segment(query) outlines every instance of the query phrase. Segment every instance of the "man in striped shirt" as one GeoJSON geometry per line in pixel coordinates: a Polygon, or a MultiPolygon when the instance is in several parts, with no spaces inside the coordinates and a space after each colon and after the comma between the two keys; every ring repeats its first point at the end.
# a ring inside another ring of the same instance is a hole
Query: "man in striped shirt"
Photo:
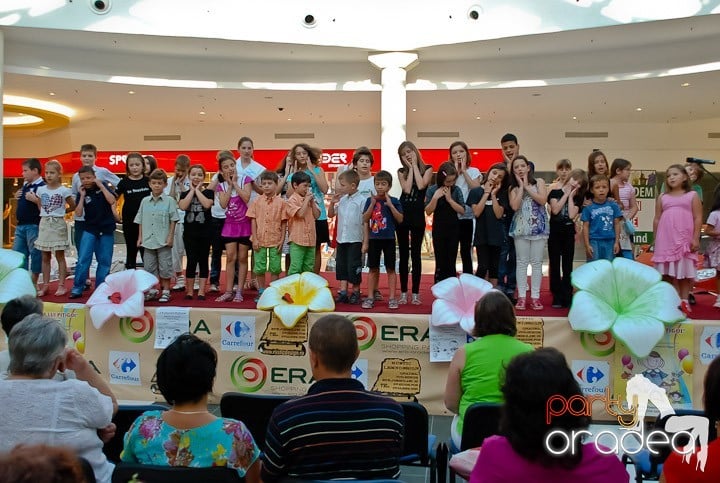
{"type": "Polygon", "coordinates": [[[352,367],[359,354],[355,327],[347,317],[331,314],[321,318],[312,326],[309,337],[309,359],[315,383],[310,387],[307,395],[288,401],[275,409],[268,425],[262,468],[262,481],[272,483],[284,478],[315,479],[350,478],[361,479],[396,478],[400,475],[399,458],[401,454],[404,419],[402,407],[392,399],[366,391],[361,382],[351,377],[352,367]]]}

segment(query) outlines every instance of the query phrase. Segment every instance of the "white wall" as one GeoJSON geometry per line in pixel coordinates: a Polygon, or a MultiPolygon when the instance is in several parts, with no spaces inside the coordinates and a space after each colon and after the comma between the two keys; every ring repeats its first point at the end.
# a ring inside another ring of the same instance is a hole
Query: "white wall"
{"type": "MultiPolygon", "coordinates": [[[[455,139],[445,138],[417,138],[417,131],[460,131],[460,138],[475,148],[498,148],[500,136],[509,131],[518,136],[522,152],[542,170],[553,170],[556,160],[567,157],[578,167],[586,167],[587,154],[594,148],[601,148],[609,158],[622,157],[629,159],[637,169],[663,169],[673,163],[682,162],[689,156],[718,160],[718,167],[711,171],[720,171],[720,139],[708,139],[707,132],[720,132],[720,119],[671,124],[625,123],[599,124],[548,124],[532,121],[503,125],[495,123],[425,124],[408,126],[408,138],[423,148],[446,148],[455,139]],[[609,138],[583,139],[565,139],[565,131],[608,131],[609,138]]],[[[19,135],[5,129],[4,156],[16,158],[36,156],[45,157],[78,150],[80,145],[89,142],[95,144],[102,150],[130,151],[171,150],[207,150],[234,149],[239,137],[245,135],[252,137],[257,149],[285,149],[294,144],[294,140],[274,140],[274,132],[314,132],[316,137],[309,144],[327,148],[352,148],[363,144],[376,149],[380,146],[380,124],[326,125],[322,124],[310,125],[238,125],[202,123],[192,124],[169,123],[161,125],[137,122],[116,122],[99,120],[79,122],[70,127],[35,135],[19,135]],[[182,141],[158,142],[144,142],[142,136],[150,134],[181,134],[182,141]]]]}

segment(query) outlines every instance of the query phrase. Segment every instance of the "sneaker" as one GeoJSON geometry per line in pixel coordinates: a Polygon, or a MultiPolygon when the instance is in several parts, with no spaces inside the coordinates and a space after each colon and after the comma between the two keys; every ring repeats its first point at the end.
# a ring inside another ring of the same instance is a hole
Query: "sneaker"
{"type": "Polygon", "coordinates": [[[259,300],[261,296],[264,291],[264,289],[259,289],[258,291],[258,295],[254,298],[254,302],[257,303],[259,300]]]}
{"type": "Polygon", "coordinates": [[[412,302],[410,302],[414,305],[421,305],[422,303],[419,294],[412,294],[412,302]]]}
{"type": "Polygon", "coordinates": [[[718,296],[715,303],[714,303],[713,307],[718,308],[720,308],[720,296],[718,296]]]}
{"type": "Polygon", "coordinates": [[[366,298],[363,302],[361,306],[364,309],[370,309],[374,308],[374,300],[371,298],[366,298]]]}
{"type": "Polygon", "coordinates": [[[349,303],[349,299],[347,293],[348,292],[342,291],[338,292],[337,296],[335,298],[335,302],[338,303],[349,303]]]}
{"type": "Polygon", "coordinates": [[[82,297],[82,293],[75,292],[71,292],[68,297],[70,299],[74,299],[82,297]]]}
{"type": "Polygon", "coordinates": [[[162,303],[166,303],[170,301],[171,296],[170,295],[170,291],[164,289],[159,299],[158,298],[158,302],[162,303]]]}
{"type": "Polygon", "coordinates": [[[194,290],[197,291],[200,289],[200,283],[198,279],[196,279],[193,286],[194,290]]]}
{"type": "Polygon", "coordinates": [[[388,308],[392,310],[397,310],[399,307],[398,300],[391,298],[388,302],[388,308]]]}
{"type": "Polygon", "coordinates": [[[398,304],[400,304],[404,305],[408,303],[407,293],[406,292],[402,292],[400,297],[398,301],[398,304]]]}
{"type": "Polygon", "coordinates": [[[146,292],[144,297],[145,301],[150,301],[154,300],[158,298],[160,293],[157,289],[151,289],[146,292]]]}
{"type": "Polygon", "coordinates": [[[180,291],[185,290],[185,277],[182,275],[176,278],[176,283],[172,288],[173,291],[180,291]]]}
{"type": "Polygon", "coordinates": [[[219,292],[219,288],[217,284],[210,284],[210,286],[208,290],[209,293],[217,293],[219,292]]]}
{"type": "Polygon", "coordinates": [[[564,307],[563,306],[563,304],[556,300],[553,300],[551,307],[556,309],[564,307]]]}
{"type": "Polygon", "coordinates": [[[375,290],[374,293],[374,301],[382,301],[384,298],[382,294],[381,294],[379,290],[375,290]]]}
{"type": "Polygon", "coordinates": [[[361,296],[359,291],[355,291],[349,296],[348,303],[351,304],[356,305],[356,304],[360,303],[361,296]]]}
{"type": "Polygon", "coordinates": [[[521,310],[526,310],[526,301],[524,297],[519,297],[515,306],[515,309],[520,311],[521,310]]]}
{"type": "Polygon", "coordinates": [[[532,310],[536,310],[537,311],[542,310],[545,308],[544,307],[540,301],[539,299],[531,299],[531,303],[530,306],[532,310]]]}

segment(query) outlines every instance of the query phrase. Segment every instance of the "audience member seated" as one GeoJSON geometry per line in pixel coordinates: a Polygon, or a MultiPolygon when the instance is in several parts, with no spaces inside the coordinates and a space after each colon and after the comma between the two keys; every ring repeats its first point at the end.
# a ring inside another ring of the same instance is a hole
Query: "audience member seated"
{"type": "Polygon", "coordinates": [[[259,482],[260,464],[258,459],[260,451],[243,423],[233,419],[216,417],[208,411],[208,394],[212,392],[217,363],[217,353],[208,343],[191,334],[182,334],[158,356],[156,372],[157,384],[163,396],[172,407],[168,411],[155,410],[146,412],[135,421],[125,436],[121,461],[151,465],[199,467],[227,466],[234,469],[250,483],[259,482]]]}
{"type": "Polygon", "coordinates": [[[309,389],[307,395],[287,401],[275,409],[268,424],[262,470],[262,481],[272,483],[287,477],[299,479],[375,479],[398,478],[404,420],[402,407],[392,399],[366,391],[361,382],[351,377],[352,366],[359,355],[356,330],[351,321],[345,317],[332,314],[321,317],[312,326],[309,337],[309,359],[313,377],[316,381],[309,389]]]}
{"type": "Polygon", "coordinates": [[[73,449],[80,456],[86,459],[93,468],[97,481],[101,483],[110,482],[113,468],[102,452],[103,443],[97,431],[110,427],[112,416],[117,409],[117,403],[108,385],[83,357],[80,353],[73,349],[66,349],[67,336],[59,321],[33,313],[12,328],[9,337],[10,366],[8,379],[0,380],[0,405],[3,409],[3,416],[0,420],[0,451],[9,451],[18,444],[45,444],[73,449]],[[77,378],[59,382],[51,379],[66,368],[74,370],[77,378]]]}
{"type": "Polygon", "coordinates": [[[582,396],[580,388],[568,366],[562,353],[552,347],[516,356],[507,367],[502,391],[505,401],[500,424],[501,436],[491,436],[484,441],[477,461],[470,478],[470,483],[532,481],[554,483],[620,483],[629,481],[629,475],[616,455],[600,453],[593,442],[582,444],[579,438],[573,438],[573,446],[564,454],[556,456],[545,448],[546,435],[552,430],[560,430],[566,433],[586,429],[590,422],[590,417],[573,415],[569,412],[553,418],[550,423],[546,424],[546,403],[551,396],[559,395],[567,398],[582,396]]]}
{"type": "Polygon", "coordinates": [[[86,481],[79,458],[70,450],[42,445],[31,446],[19,445],[8,453],[0,455],[0,481],[4,483],[82,483],[86,481]]]}
{"type": "Polygon", "coordinates": [[[477,339],[457,350],[450,364],[445,391],[445,407],[455,414],[451,427],[451,437],[456,448],[460,449],[464,415],[469,406],[477,402],[501,403],[503,399],[500,389],[501,372],[511,359],[519,354],[532,351],[534,347],[516,339],[516,317],[512,302],[500,291],[492,290],[479,299],[475,306],[475,319],[474,335],[477,339]]]}
{"type": "MultiPolygon", "coordinates": [[[[680,454],[672,452],[664,464],[660,482],[675,483],[695,482],[699,483],[714,482],[720,481],[720,436],[708,445],[705,467],[701,470],[697,465],[697,452],[691,455],[686,463],[680,454]]],[[[703,403],[706,416],[709,420],[711,425],[715,425],[716,431],[720,425],[720,357],[716,357],[709,366],[704,379],[704,390],[703,403]]]]}
{"type": "MultiPolygon", "coordinates": [[[[0,321],[3,330],[8,337],[11,329],[28,315],[33,314],[42,314],[43,308],[43,302],[35,296],[25,295],[9,301],[5,304],[0,315],[0,321]]],[[[10,357],[8,349],[0,352],[0,378],[6,378],[10,362],[10,357]]]]}

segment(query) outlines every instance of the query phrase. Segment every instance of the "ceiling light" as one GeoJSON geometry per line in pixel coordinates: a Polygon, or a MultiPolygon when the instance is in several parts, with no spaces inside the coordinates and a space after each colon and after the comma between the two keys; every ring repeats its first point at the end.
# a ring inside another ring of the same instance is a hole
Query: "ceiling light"
{"type": "Polygon", "coordinates": [[[204,115],[207,113],[204,111],[200,111],[199,113],[200,115],[204,115]]]}
{"type": "Polygon", "coordinates": [[[55,92],[49,92],[50,97],[51,96],[55,96],[56,95],[55,92]]]}
{"type": "Polygon", "coordinates": [[[476,116],[475,118],[476,120],[480,120],[482,118],[480,116],[476,116]]]}
{"type": "Polygon", "coordinates": [[[412,111],[415,112],[418,110],[416,108],[412,108],[412,111]]]}
{"type": "Polygon", "coordinates": [[[641,107],[637,107],[635,110],[639,112],[643,110],[641,107]]]}
{"type": "Polygon", "coordinates": [[[128,94],[132,95],[136,93],[134,92],[136,91],[130,90],[129,89],[128,94]]]}
{"type": "Polygon", "coordinates": [[[681,83],[681,87],[686,87],[690,86],[690,83],[686,82],[682,84],[681,83]]]}
{"type": "Polygon", "coordinates": [[[292,121],[292,118],[287,118],[288,121],[292,121]]]}
{"type": "Polygon", "coordinates": [[[75,115],[75,110],[66,106],[53,102],[30,98],[5,94],[3,97],[3,104],[10,105],[20,106],[57,113],[67,117],[71,117],[75,115]]]}
{"type": "Polygon", "coordinates": [[[572,116],[573,121],[574,120],[577,120],[577,117],[576,116],[572,116]]]}
{"type": "Polygon", "coordinates": [[[106,82],[114,83],[136,85],[143,85],[165,87],[198,88],[217,88],[217,82],[210,81],[156,78],[128,76],[113,76],[106,82]]]}

